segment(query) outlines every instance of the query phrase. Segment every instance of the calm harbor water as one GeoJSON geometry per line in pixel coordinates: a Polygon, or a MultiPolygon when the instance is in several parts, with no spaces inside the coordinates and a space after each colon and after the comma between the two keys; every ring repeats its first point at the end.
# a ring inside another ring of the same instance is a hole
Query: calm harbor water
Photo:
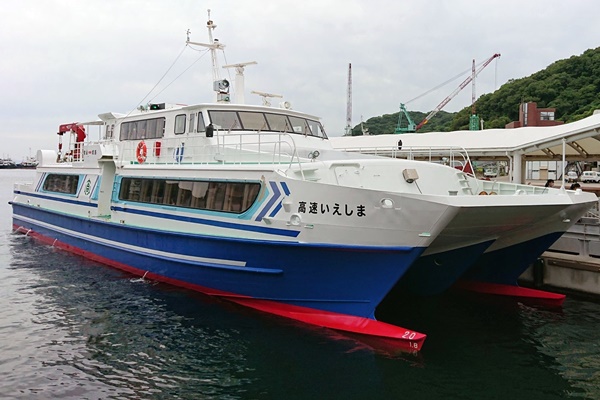
{"type": "Polygon", "coordinates": [[[516,302],[455,293],[428,299],[405,298],[384,304],[378,314],[380,319],[429,334],[420,355],[375,350],[357,340],[329,331],[274,317],[161,284],[156,285],[11,233],[10,201],[13,181],[30,180],[33,170],[1,170],[0,175],[0,390],[0,399],[446,399],[600,399],[600,302],[569,296],[561,310],[550,310],[516,302]]]}

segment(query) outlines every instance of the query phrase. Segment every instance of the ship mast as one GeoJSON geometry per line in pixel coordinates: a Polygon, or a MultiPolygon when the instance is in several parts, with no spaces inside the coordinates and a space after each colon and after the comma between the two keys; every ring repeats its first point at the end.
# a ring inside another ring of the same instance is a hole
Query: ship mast
{"type": "Polygon", "coordinates": [[[225,44],[220,43],[218,39],[213,39],[213,31],[217,26],[210,18],[210,9],[208,9],[208,18],[207,25],[209,39],[209,43],[193,42],[189,40],[189,30],[186,44],[196,45],[208,48],[210,50],[212,63],[213,88],[217,94],[217,101],[222,102],[229,102],[229,81],[220,79],[217,55],[215,50],[222,50],[225,48],[225,44]]]}

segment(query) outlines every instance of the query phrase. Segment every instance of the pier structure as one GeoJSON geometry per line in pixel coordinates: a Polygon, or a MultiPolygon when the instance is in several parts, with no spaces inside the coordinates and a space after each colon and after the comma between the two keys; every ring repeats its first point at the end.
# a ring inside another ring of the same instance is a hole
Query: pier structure
{"type": "Polygon", "coordinates": [[[600,162],[600,110],[596,110],[593,115],[572,123],[552,126],[529,126],[510,129],[486,129],[478,131],[464,131],[394,134],[359,136],[331,137],[330,141],[335,148],[356,151],[363,149],[383,149],[397,147],[401,143],[402,148],[436,148],[443,147],[450,148],[461,147],[467,150],[471,161],[506,162],[509,167],[509,180],[515,183],[526,183],[526,163],[530,161],[552,161],[564,164],[560,170],[565,171],[567,164],[579,161],[600,162]]]}

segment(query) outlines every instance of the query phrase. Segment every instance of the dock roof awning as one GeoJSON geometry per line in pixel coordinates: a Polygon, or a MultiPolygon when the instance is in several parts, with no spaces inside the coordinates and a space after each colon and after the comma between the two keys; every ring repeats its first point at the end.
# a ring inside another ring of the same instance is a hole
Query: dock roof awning
{"type": "Polygon", "coordinates": [[[330,141],[334,147],[340,149],[379,148],[384,149],[398,146],[398,141],[401,140],[403,148],[408,147],[461,147],[466,149],[471,159],[476,160],[492,160],[505,159],[510,156],[520,154],[523,160],[562,160],[563,138],[566,142],[565,158],[569,161],[600,161],[600,112],[596,111],[594,115],[572,123],[546,127],[526,127],[511,129],[488,129],[481,131],[464,131],[377,135],[371,136],[359,136],[331,137],[330,141]]]}

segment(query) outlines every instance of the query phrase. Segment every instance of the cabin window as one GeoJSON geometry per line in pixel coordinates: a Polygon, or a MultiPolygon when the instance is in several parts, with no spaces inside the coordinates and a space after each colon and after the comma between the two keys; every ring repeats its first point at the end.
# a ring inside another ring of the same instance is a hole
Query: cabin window
{"type": "Polygon", "coordinates": [[[136,140],[162,138],[164,136],[165,118],[152,118],[154,119],[149,119],[134,121],[122,122],[120,129],[120,140],[136,140]]]}
{"type": "Polygon", "coordinates": [[[310,129],[309,128],[305,119],[296,117],[290,117],[292,116],[289,117],[292,127],[292,132],[307,135],[311,135],[310,129]]]}
{"type": "Polygon", "coordinates": [[[308,125],[310,129],[311,134],[318,137],[325,138],[327,137],[325,133],[321,124],[317,121],[311,120],[307,120],[308,125]]]}
{"type": "Polygon", "coordinates": [[[291,132],[291,126],[286,116],[277,114],[271,114],[267,113],[266,118],[269,124],[270,130],[278,132],[291,132]]]}
{"type": "Polygon", "coordinates": [[[232,111],[209,111],[210,119],[213,125],[216,129],[228,131],[231,130],[241,130],[242,128],[239,118],[236,112],[232,111]]]}
{"type": "Polygon", "coordinates": [[[263,113],[253,112],[239,112],[239,117],[241,120],[243,129],[248,130],[252,130],[259,131],[268,130],[269,128],[267,122],[263,113]]]}
{"type": "Polygon", "coordinates": [[[208,181],[184,180],[175,180],[136,178],[122,178],[118,197],[122,201],[132,201],[144,203],[167,205],[179,207],[241,214],[249,209],[257,198],[260,188],[260,183],[252,182],[208,181]]]}
{"type": "Polygon", "coordinates": [[[195,124],[195,113],[191,113],[189,116],[189,133],[193,133],[194,132],[195,124]]]}
{"type": "MultiPolygon", "coordinates": [[[[321,124],[318,120],[308,120],[304,118],[282,114],[244,111],[223,111],[209,110],[208,112],[212,123],[216,129],[228,131],[233,130],[265,131],[280,132],[287,132],[313,136],[323,138],[328,138],[321,124]]],[[[204,131],[200,127],[200,118],[201,114],[199,112],[198,132],[204,131]]]]}
{"type": "Polygon", "coordinates": [[[137,121],[137,125],[138,135],[142,136],[140,137],[142,138],[146,138],[147,132],[147,121],[143,120],[141,121],[137,121]]]}
{"type": "Polygon", "coordinates": [[[104,127],[106,128],[105,137],[107,139],[112,139],[114,134],[114,124],[108,124],[104,127]]]}
{"type": "Polygon", "coordinates": [[[186,114],[180,114],[175,117],[175,126],[174,133],[177,134],[181,134],[185,133],[186,118],[186,114]]]}
{"type": "Polygon", "coordinates": [[[198,123],[197,132],[205,132],[205,128],[206,128],[203,115],[202,112],[199,112],[198,115],[198,123]]]}
{"type": "Polygon", "coordinates": [[[48,174],[44,182],[43,189],[44,191],[67,194],[76,195],[78,187],[79,181],[79,175],[48,174]]]}
{"type": "Polygon", "coordinates": [[[124,180],[120,188],[120,192],[119,197],[122,198],[126,198],[132,201],[140,201],[141,179],[127,179],[129,180],[124,180]]]}

